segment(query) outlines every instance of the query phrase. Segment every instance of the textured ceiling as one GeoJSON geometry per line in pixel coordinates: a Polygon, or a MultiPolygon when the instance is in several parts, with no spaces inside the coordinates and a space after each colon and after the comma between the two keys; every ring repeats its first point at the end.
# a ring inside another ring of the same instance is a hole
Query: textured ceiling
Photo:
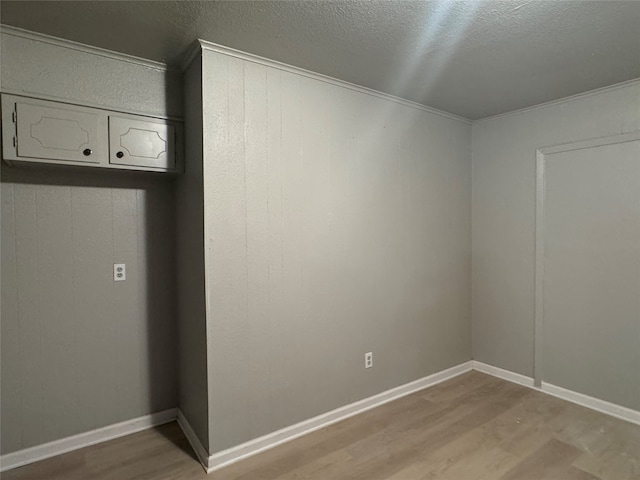
{"type": "Polygon", "coordinates": [[[472,119],[489,116],[640,77],[640,1],[372,1],[345,0],[341,1],[213,1],[203,2],[181,1],[94,1],[60,2],[1,1],[0,19],[2,23],[154,60],[176,64],[194,39],[199,38],[304,68],[395,95],[472,119]]]}

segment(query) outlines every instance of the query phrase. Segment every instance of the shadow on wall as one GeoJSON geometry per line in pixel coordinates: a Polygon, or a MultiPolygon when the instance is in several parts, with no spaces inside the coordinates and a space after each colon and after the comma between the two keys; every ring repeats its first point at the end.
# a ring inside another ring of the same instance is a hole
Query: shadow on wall
{"type": "Polygon", "coordinates": [[[6,265],[16,273],[2,278],[2,334],[3,339],[2,362],[2,419],[16,418],[16,422],[3,422],[2,441],[4,454],[177,406],[177,339],[174,178],[163,174],[113,171],[42,165],[12,167],[1,162],[2,201],[12,203],[15,221],[2,219],[2,242],[15,239],[14,265],[6,265]],[[126,282],[113,282],[113,263],[127,263],[126,282]],[[37,241],[20,241],[28,233],[37,235],[37,241]],[[67,273],[57,276],[56,267],[67,273]]]}

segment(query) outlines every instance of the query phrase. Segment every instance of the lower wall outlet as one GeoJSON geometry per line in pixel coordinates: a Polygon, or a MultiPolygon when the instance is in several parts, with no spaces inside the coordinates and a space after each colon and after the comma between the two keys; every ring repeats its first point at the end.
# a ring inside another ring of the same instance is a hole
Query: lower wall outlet
{"type": "Polygon", "coordinates": [[[114,281],[125,281],[126,279],[126,265],[124,264],[114,264],[114,281]]]}
{"type": "Polygon", "coordinates": [[[372,352],[368,352],[366,353],[365,354],[365,368],[371,368],[373,365],[373,356],[372,352]]]}

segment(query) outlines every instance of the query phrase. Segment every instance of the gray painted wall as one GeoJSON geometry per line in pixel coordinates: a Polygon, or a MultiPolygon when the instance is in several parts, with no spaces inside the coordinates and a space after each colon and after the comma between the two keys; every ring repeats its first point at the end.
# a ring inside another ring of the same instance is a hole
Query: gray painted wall
{"type": "Polygon", "coordinates": [[[202,72],[201,59],[197,58],[184,74],[184,100],[186,129],[185,130],[185,173],[177,178],[176,183],[178,283],[179,375],[179,401],[180,409],[206,449],[209,445],[208,416],[207,345],[207,336],[205,306],[204,240],[203,166],[202,162],[203,148],[202,72]]]}
{"type": "MultiPolygon", "coordinates": [[[[3,165],[1,190],[2,206],[1,378],[2,454],[177,406],[177,353],[175,311],[175,231],[173,179],[156,175],[97,172],[61,168],[13,168],[3,165]],[[127,263],[127,282],[113,283],[113,263],[127,263]]],[[[180,75],[78,50],[2,33],[1,86],[3,90],[156,115],[181,113],[180,95],[166,96],[168,89],[179,88],[180,75]]]]}
{"type": "MultiPolygon", "coordinates": [[[[541,147],[627,133],[640,129],[640,81],[620,87],[517,113],[477,122],[473,126],[473,206],[472,213],[473,265],[472,269],[473,301],[473,353],[474,359],[529,376],[533,376],[534,356],[534,258],[535,234],[535,150],[541,147]]],[[[607,393],[602,388],[597,391],[601,398],[607,399],[607,393]]],[[[591,376],[591,372],[585,369],[580,375],[591,376]]],[[[627,343],[627,348],[639,348],[627,343]]],[[[569,351],[572,345],[564,345],[569,351]]],[[[638,391],[634,385],[630,391],[638,391]]]]}
{"type": "Polygon", "coordinates": [[[210,452],[215,452],[470,359],[470,125],[320,80],[205,50],[203,59],[205,245],[209,348],[209,408],[210,452]],[[373,351],[374,367],[364,370],[364,352],[373,351]]]}
{"type": "Polygon", "coordinates": [[[7,453],[173,407],[177,404],[174,248],[173,186],[171,182],[150,178],[81,173],[57,170],[18,170],[2,165],[2,204],[1,313],[2,361],[2,454],[7,453]],[[113,263],[127,263],[127,281],[118,283],[113,282],[113,263]]]}

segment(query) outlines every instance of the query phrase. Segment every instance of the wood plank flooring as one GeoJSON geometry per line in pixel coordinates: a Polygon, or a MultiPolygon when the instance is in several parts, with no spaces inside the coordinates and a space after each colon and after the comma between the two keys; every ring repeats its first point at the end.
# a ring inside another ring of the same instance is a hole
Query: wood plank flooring
{"type": "Polygon", "coordinates": [[[196,460],[178,426],[174,423],[87,448],[3,473],[2,480],[131,480],[135,479],[180,480],[343,480],[640,480],[640,427],[511,383],[476,372],[469,373],[374,409],[207,475],[196,460]]]}

